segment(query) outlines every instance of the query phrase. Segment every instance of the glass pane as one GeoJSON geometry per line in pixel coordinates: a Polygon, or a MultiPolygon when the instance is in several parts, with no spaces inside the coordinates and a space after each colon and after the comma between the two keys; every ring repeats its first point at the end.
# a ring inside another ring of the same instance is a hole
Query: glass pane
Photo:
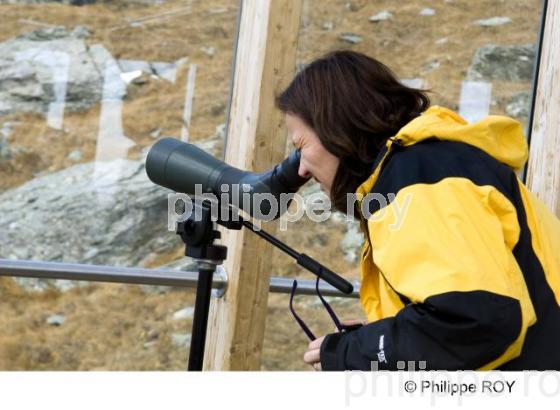
{"type": "Polygon", "coordinates": [[[504,2],[490,0],[400,1],[328,1],[306,0],[301,30],[299,60],[300,64],[331,50],[346,48],[366,53],[388,65],[407,84],[432,90],[432,103],[458,110],[467,120],[474,121],[488,114],[506,114],[526,122],[538,30],[542,6],[542,0],[515,0],[504,2]]]}
{"type": "MultiPolygon", "coordinates": [[[[362,52],[379,60],[391,68],[409,86],[429,89],[432,104],[442,105],[457,111],[469,121],[476,121],[489,114],[504,114],[515,118],[526,124],[528,118],[533,69],[542,5],[540,0],[518,0],[504,1],[486,0],[404,1],[376,0],[305,0],[299,40],[298,67],[327,52],[340,49],[349,49],[362,52]]],[[[358,277],[358,254],[363,238],[356,223],[342,223],[335,217],[323,223],[293,223],[282,236],[301,250],[317,257],[319,261],[349,277],[358,277]]],[[[263,369],[311,369],[301,361],[308,340],[288,312],[288,296],[271,295],[263,355],[263,369]]],[[[298,311],[312,329],[320,336],[333,331],[333,325],[316,297],[301,296],[298,311]]],[[[359,318],[363,313],[358,302],[343,299],[334,308],[345,319],[359,318]]],[[[300,269],[277,263],[273,274],[287,272],[291,275],[299,274],[300,269]]],[[[304,192],[310,192],[319,188],[311,184],[304,192]]]]}
{"type": "MultiPolygon", "coordinates": [[[[237,17],[237,2],[222,0],[119,0],[48,1],[10,0],[0,2],[0,198],[0,258],[127,266],[155,267],[178,261],[176,266],[185,265],[183,242],[167,228],[167,190],[148,181],[143,163],[149,146],[162,137],[172,137],[195,143],[218,157],[222,154],[237,17]]],[[[4,334],[11,334],[25,344],[9,345],[13,354],[0,360],[0,368],[110,368],[127,369],[152,368],[186,369],[187,350],[177,335],[173,340],[173,333],[190,333],[190,316],[174,322],[172,313],[194,302],[193,294],[174,291],[163,295],[153,288],[132,289],[113,285],[67,290],[77,283],[17,279],[22,288],[14,288],[9,281],[3,279],[0,299],[4,334]],[[47,319],[56,313],[66,317],[63,326],[47,325],[47,319]],[[44,350],[38,350],[38,340],[48,340],[44,350]],[[35,297],[31,291],[55,288],[35,297]]]]}

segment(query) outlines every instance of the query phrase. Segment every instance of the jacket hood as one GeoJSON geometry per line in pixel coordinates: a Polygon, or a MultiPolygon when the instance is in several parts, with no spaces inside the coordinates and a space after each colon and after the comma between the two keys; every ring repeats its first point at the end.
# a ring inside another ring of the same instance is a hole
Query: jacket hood
{"type": "Polygon", "coordinates": [[[427,139],[434,137],[444,140],[467,143],[481,149],[501,162],[517,170],[524,165],[528,157],[528,147],[521,123],[509,117],[493,115],[474,123],[469,123],[454,111],[440,106],[433,106],[399,130],[396,136],[387,141],[387,148],[385,156],[378,164],[372,175],[357,189],[358,196],[365,195],[370,192],[377,179],[381,165],[395,140],[399,140],[402,145],[409,146],[427,139]]]}
{"type": "Polygon", "coordinates": [[[440,139],[466,143],[481,149],[501,162],[515,169],[521,168],[526,162],[528,155],[528,149],[521,123],[511,118],[503,116],[489,116],[477,122],[470,124],[455,112],[443,107],[435,106],[430,108],[420,116],[410,122],[397,133],[396,138],[401,140],[404,146],[413,144],[434,136],[440,139]]]}

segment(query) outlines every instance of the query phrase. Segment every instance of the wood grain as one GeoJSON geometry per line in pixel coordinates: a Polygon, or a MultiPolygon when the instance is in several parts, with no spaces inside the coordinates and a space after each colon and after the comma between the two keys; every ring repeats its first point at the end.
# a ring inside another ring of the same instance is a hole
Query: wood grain
{"type": "MultiPolygon", "coordinates": [[[[282,160],[285,156],[286,138],[282,113],[274,107],[274,96],[288,84],[295,72],[295,60],[302,5],[302,0],[243,0],[241,17],[226,152],[226,162],[239,168],[261,171],[282,160]]],[[[268,292],[271,264],[271,247],[253,233],[244,229],[240,231],[222,231],[223,242],[228,248],[228,257],[224,264],[229,277],[228,289],[223,299],[213,299],[211,306],[204,366],[204,370],[259,370],[267,310],[268,292]]],[[[267,224],[266,229],[273,233],[275,224],[267,224]]]]}
{"type": "Polygon", "coordinates": [[[560,1],[549,1],[548,6],[542,51],[536,98],[527,180],[528,187],[560,218],[560,1]]]}

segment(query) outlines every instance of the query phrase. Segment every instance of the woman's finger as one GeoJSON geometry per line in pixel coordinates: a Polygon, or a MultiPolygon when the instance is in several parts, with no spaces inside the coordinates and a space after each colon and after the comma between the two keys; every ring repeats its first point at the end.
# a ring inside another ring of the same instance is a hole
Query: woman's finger
{"type": "Polygon", "coordinates": [[[351,325],[360,324],[365,325],[368,323],[364,320],[360,319],[353,319],[351,320],[346,320],[341,322],[342,325],[351,326],[351,325]]]}
{"type": "Polygon", "coordinates": [[[314,350],[309,350],[304,353],[303,361],[307,363],[311,365],[320,361],[320,350],[318,349],[312,349],[314,350]]]}

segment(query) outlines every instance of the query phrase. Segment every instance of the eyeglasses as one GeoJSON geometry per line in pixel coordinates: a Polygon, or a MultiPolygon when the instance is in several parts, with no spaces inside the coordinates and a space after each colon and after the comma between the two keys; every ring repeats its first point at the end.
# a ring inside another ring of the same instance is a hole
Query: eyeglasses
{"type": "MultiPolygon", "coordinates": [[[[356,329],[362,326],[361,324],[356,324],[348,325],[342,324],[334,312],[332,308],[324,298],[320,292],[319,287],[319,282],[321,278],[317,277],[315,286],[316,292],[322,303],[325,308],[330,316],[339,332],[345,332],[356,329]]],[[[316,339],[315,335],[311,331],[305,323],[296,313],[293,307],[293,300],[296,292],[297,286],[297,280],[294,280],[291,291],[289,304],[290,310],[294,318],[299,325],[306,334],[308,338],[312,341],[316,339]]]]}

